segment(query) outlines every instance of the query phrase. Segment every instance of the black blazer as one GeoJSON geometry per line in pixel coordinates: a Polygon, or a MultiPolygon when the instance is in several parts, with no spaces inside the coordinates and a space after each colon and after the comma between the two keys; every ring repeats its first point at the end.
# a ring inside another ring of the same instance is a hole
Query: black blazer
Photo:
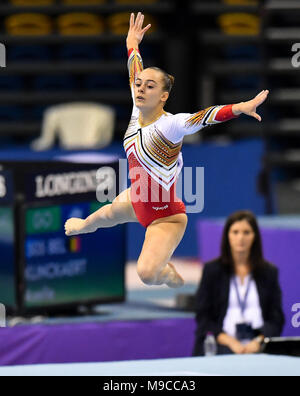
{"type": "MultiPolygon", "coordinates": [[[[222,265],[220,259],[217,259],[208,263],[204,267],[202,277],[197,291],[195,300],[196,312],[196,321],[197,325],[195,337],[195,344],[193,354],[195,356],[203,354],[203,342],[206,336],[207,332],[212,332],[216,337],[223,332],[222,328],[224,319],[227,312],[229,300],[230,280],[231,275],[222,265]]],[[[280,336],[285,322],[282,306],[281,295],[281,291],[278,279],[278,269],[266,261],[264,267],[257,272],[253,277],[256,283],[264,322],[263,328],[258,332],[266,337],[271,337],[280,336]]]]}

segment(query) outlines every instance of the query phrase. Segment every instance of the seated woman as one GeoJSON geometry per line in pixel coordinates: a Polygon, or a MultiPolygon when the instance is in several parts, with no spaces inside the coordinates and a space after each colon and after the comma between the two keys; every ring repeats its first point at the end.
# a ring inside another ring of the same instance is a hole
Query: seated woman
{"type": "Polygon", "coordinates": [[[254,215],[248,211],[239,211],[228,217],[224,228],[221,249],[221,257],[205,265],[199,287],[196,296],[196,320],[197,324],[196,337],[193,356],[204,355],[203,344],[207,332],[213,333],[216,339],[218,348],[218,354],[235,353],[233,354],[255,353],[260,351],[260,347],[264,337],[280,336],[284,323],[284,315],[282,310],[281,291],[278,279],[278,271],[276,267],[264,260],[263,256],[260,232],[254,215]]]}

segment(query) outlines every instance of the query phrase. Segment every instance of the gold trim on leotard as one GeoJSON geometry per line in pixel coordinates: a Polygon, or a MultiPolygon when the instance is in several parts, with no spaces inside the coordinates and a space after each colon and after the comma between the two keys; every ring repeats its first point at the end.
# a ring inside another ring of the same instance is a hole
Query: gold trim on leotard
{"type": "Polygon", "coordinates": [[[128,60],[128,68],[129,72],[130,86],[132,87],[138,74],[142,71],[143,71],[143,62],[141,56],[137,50],[135,49],[133,49],[133,51],[130,56],[128,60]]]}

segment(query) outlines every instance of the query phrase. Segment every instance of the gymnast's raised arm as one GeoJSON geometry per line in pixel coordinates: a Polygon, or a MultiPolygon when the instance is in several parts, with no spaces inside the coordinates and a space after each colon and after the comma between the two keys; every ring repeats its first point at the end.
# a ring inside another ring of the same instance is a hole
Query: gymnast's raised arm
{"type": "Polygon", "coordinates": [[[136,77],[143,69],[143,62],[141,56],[139,52],[139,45],[143,39],[145,33],[150,29],[151,25],[149,24],[143,29],[144,16],[139,12],[136,18],[132,12],[130,19],[130,24],[126,42],[128,53],[128,67],[130,82],[131,89],[132,89],[136,77]]]}

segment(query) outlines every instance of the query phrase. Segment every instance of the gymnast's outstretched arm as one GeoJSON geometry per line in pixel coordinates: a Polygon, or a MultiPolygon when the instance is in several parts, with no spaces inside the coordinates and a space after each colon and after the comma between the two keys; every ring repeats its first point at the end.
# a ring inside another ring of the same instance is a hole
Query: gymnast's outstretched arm
{"type": "Polygon", "coordinates": [[[193,114],[187,113],[180,113],[173,116],[173,122],[171,127],[168,132],[167,138],[174,143],[181,141],[185,135],[193,134],[204,128],[204,127],[224,122],[237,117],[241,114],[245,114],[249,116],[253,117],[259,121],[261,121],[261,117],[256,111],[257,107],[261,105],[266,99],[269,93],[268,89],[263,91],[249,101],[228,105],[222,105],[212,106],[193,114]]]}

